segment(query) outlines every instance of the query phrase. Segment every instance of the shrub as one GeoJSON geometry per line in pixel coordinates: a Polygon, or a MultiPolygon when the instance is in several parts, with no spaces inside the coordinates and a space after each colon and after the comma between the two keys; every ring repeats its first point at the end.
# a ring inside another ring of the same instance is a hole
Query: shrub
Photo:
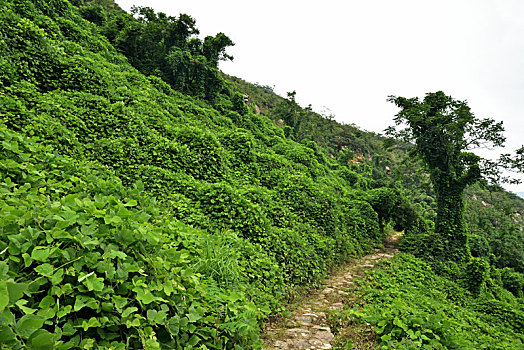
{"type": "Polygon", "coordinates": [[[469,263],[467,264],[464,277],[468,289],[475,295],[479,295],[486,287],[486,283],[490,275],[490,267],[488,262],[482,258],[478,258],[472,257],[469,263]]]}

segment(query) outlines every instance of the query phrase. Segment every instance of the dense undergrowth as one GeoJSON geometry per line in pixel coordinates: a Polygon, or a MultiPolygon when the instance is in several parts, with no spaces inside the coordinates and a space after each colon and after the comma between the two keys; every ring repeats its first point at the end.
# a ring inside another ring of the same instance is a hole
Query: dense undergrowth
{"type": "MultiPolygon", "coordinates": [[[[264,319],[282,311],[282,304],[301,290],[315,285],[335,265],[381,244],[387,224],[424,236],[431,225],[433,200],[424,178],[409,170],[410,177],[400,177],[401,169],[415,166],[401,162],[405,145],[398,144],[396,151],[382,149],[383,138],[321,116],[296,104],[291,93],[287,99],[259,94],[261,88],[220,74],[217,68],[218,60],[230,58],[224,50],[233,43],[223,34],[199,40],[194,20],[185,14],[172,18],[148,9],[135,9],[136,17],[121,10],[111,1],[0,1],[0,343],[3,348],[99,348],[248,349],[260,347],[259,332],[264,319]],[[268,101],[261,115],[243,100],[245,92],[268,101]]],[[[522,232],[512,209],[492,207],[491,222],[471,214],[473,256],[490,261],[493,280],[517,296],[522,296],[522,252],[513,235],[522,232]],[[502,231],[497,220],[505,209],[502,231]]],[[[514,297],[505,292],[504,303],[514,297]]]]}
{"type": "MultiPolygon", "coordinates": [[[[236,93],[226,90],[207,101],[181,94],[155,75],[147,77],[133,67],[69,2],[56,0],[49,2],[31,1],[3,2],[0,21],[2,146],[1,239],[2,264],[1,333],[3,347],[110,348],[257,348],[260,320],[280,310],[282,301],[292,297],[298,287],[314,285],[334,264],[365,251],[381,241],[380,223],[365,191],[372,179],[331,159],[314,144],[304,145],[286,139],[283,132],[264,117],[249,112],[236,93]]],[[[140,23],[128,15],[129,25],[140,23]]],[[[213,72],[212,66],[205,66],[204,72],[213,72]]]]}
{"type": "Polygon", "coordinates": [[[380,268],[370,272],[365,280],[362,298],[367,304],[362,311],[352,312],[353,318],[356,314],[359,319],[374,324],[377,340],[381,348],[392,349],[522,349],[524,345],[524,320],[523,299],[515,297],[502,287],[501,280],[491,276],[479,295],[472,293],[469,289],[469,275],[465,274],[456,282],[435,274],[427,263],[408,254],[399,254],[393,260],[382,262],[380,268]]]}

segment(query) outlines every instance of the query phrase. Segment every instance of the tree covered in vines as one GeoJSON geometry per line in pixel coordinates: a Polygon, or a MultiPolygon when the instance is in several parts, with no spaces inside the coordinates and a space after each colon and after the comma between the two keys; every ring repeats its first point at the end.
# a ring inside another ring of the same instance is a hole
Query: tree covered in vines
{"type": "Polygon", "coordinates": [[[431,245],[431,254],[438,259],[455,261],[459,263],[468,261],[470,256],[467,244],[467,234],[464,219],[464,189],[487,176],[496,174],[494,163],[485,160],[470,151],[476,148],[488,148],[502,146],[505,141],[502,122],[496,122],[492,119],[478,119],[471,111],[466,102],[457,100],[440,91],[426,94],[425,99],[390,96],[388,100],[401,109],[394,119],[396,126],[386,129],[389,135],[398,137],[405,141],[414,142],[413,155],[418,155],[426,166],[437,197],[437,215],[435,223],[435,237],[431,245]]]}

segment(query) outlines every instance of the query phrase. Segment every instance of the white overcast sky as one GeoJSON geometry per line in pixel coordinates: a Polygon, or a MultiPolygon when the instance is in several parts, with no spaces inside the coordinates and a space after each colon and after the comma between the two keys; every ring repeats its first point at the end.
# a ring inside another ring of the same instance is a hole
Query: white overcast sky
{"type": "MultiPolygon", "coordinates": [[[[123,9],[129,10],[132,5],[147,6],[174,16],[184,12],[195,18],[202,37],[224,31],[237,45],[226,50],[235,57],[234,62],[222,62],[220,67],[225,73],[236,76],[253,83],[272,86],[281,95],[293,90],[297,91],[297,101],[303,106],[312,105],[314,110],[321,111],[327,107],[339,122],[355,124],[365,130],[381,132],[391,124],[397,108],[386,101],[387,96],[423,97],[425,93],[441,90],[457,99],[466,100],[477,117],[504,121],[507,139],[505,152],[512,152],[524,143],[524,0],[367,0],[280,1],[268,0],[255,2],[235,0],[115,0],[123,9]]],[[[524,191],[524,185],[506,187],[513,191],[524,191]]]]}

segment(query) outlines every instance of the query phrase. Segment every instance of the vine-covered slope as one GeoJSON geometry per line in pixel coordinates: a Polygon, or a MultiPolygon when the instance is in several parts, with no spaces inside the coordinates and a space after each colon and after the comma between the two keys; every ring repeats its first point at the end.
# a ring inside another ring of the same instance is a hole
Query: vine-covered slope
{"type": "MultiPolygon", "coordinates": [[[[184,14],[173,18],[143,7],[128,15],[111,1],[21,0],[0,2],[0,343],[3,348],[85,348],[248,349],[260,347],[259,335],[263,319],[283,312],[282,303],[315,284],[335,265],[381,244],[390,221],[398,230],[416,226],[431,206],[431,193],[406,189],[394,175],[401,152],[383,150],[381,137],[341,124],[297,106],[291,93],[288,99],[272,98],[261,115],[244,99],[240,81],[222,77],[217,68],[218,60],[230,58],[225,50],[233,43],[222,33],[199,40],[194,19],[184,14]]],[[[523,286],[513,263],[515,254],[492,260],[505,271],[505,288],[517,291],[523,286]]],[[[414,175],[413,183],[424,183],[414,175]]],[[[509,237],[514,226],[501,237],[509,237]]]]}
{"type": "MultiPolygon", "coordinates": [[[[89,347],[246,348],[257,347],[260,321],[271,313],[279,312],[281,302],[294,294],[298,287],[316,283],[332,266],[381,242],[378,216],[367,200],[371,179],[326,156],[315,143],[304,145],[285,138],[283,131],[266,118],[249,112],[237,93],[227,89],[221,81],[216,83],[216,94],[193,97],[176,91],[159,77],[145,75],[129,64],[94,24],[81,18],[85,12],[63,0],[2,2],[0,27],[1,167],[1,208],[2,296],[0,302],[2,344],[10,348],[52,346],[58,348],[89,347]]],[[[125,30],[142,25],[135,17],[122,15],[125,30]]],[[[216,72],[209,61],[200,70],[211,77],[216,72]]],[[[197,56],[181,45],[182,54],[197,56]]],[[[197,91],[199,81],[195,85],[185,93],[197,91]]]]}

